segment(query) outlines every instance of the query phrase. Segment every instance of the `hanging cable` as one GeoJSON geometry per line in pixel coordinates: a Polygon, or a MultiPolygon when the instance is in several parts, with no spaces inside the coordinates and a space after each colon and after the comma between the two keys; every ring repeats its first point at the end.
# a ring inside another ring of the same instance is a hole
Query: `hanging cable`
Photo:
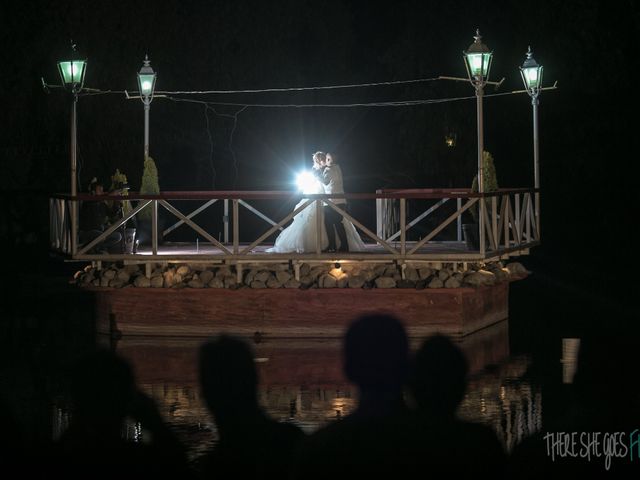
{"type": "Polygon", "coordinates": [[[340,89],[355,88],[377,86],[387,86],[404,84],[428,82],[439,80],[439,77],[406,80],[379,82],[374,82],[358,84],[350,84],[323,86],[301,87],[270,88],[262,89],[226,90],[185,91],[158,91],[157,94],[178,95],[176,94],[187,95],[218,94],[260,93],[281,92],[301,91],[322,90],[340,89]]]}
{"type": "MultiPolygon", "coordinates": [[[[475,94],[470,96],[442,98],[438,99],[421,99],[398,101],[374,102],[353,103],[345,104],[275,104],[253,103],[239,103],[197,100],[168,96],[166,98],[175,102],[181,102],[202,104],[220,106],[241,107],[245,108],[249,107],[264,108],[344,108],[367,107],[397,107],[436,104],[475,99],[475,94]]],[[[525,91],[512,91],[508,92],[484,95],[484,98],[488,98],[525,93],[525,91]]]]}

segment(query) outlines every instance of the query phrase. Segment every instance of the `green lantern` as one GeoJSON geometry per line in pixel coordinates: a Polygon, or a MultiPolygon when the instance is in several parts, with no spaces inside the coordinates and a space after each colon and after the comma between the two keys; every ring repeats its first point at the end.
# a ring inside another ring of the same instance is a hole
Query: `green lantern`
{"type": "Polygon", "coordinates": [[[487,80],[489,75],[493,52],[490,51],[486,45],[482,43],[479,30],[476,30],[476,34],[474,37],[474,41],[467,50],[463,53],[469,78],[473,82],[483,82],[487,80]]]}
{"type": "Polygon", "coordinates": [[[526,58],[523,64],[520,68],[521,75],[525,86],[529,93],[533,95],[538,93],[542,82],[543,70],[543,66],[539,65],[533,57],[530,46],[526,55],[526,58]]]}
{"type": "Polygon", "coordinates": [[[150,65],[150,61],[146,55],[145,59],[142,67],[138,73],[138,82],[141,99],[144,101],[150,102],[152,99],[155,87],[156,78],[156,74],[153,70],[150,65]]]}
{"type": "Polygon", "coordinates": [[[79,92],[83,87],[87,61],[82,59],[78,59],[75,45],[72,45],[73,52],[72,59],[58,62],[57,64],[62,84],[65,88],[75,93],[79,92]]]}

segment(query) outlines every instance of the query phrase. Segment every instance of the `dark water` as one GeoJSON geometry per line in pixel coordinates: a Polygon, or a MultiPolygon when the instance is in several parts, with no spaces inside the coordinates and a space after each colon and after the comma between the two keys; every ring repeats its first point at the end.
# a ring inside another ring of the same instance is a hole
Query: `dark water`
{"type": "MultiPolygon", "coordinates": [[[[260,401],[271,416],[281,421],[294,423],[308,433],[327,423],[350,413],[357,403],[357,391],[343,376],[340,361],[340,342],[323,340],[276,339],[253,346],[256,354],[256,363],[261,381],[260,401]]],[[[531,362],[528,355],[509,355],[508,320],[460,340],[459,344],[471,361],[472,373],[468,392],[460,407],[460,416],[490,425],[509,449],[527,435],[538,431],[542,424],[542,394],[539,384],[525,376],[531,362]]],[[[216,441],[216,429],[201,399],[197,381],[196,361],[197,349],[203,338],[178,338],[124,337],[116,343],[116,351],[129,360],[135,368],[140,387],[156,401],[164,417],[189,449],[190,458],[194,459],[216,441]]],[[[69,411],[65,398],[61,397],[53,405],[53,429],[56,435],[63,431],[69,420],[69,411]]],[[[127,424],[127,435],[133,438],[145,434],[138,424],[127,424]]],[[[413,340],[414,347],[419,344],[418,338],[413,340]]],[[[108,344],[109,338],[100,339],[108,344]]]]}
{"type": "MultiPolygon", "coordinates": [[[[192,460],[216,442],[216,429],[203,404],[197,384],[196,351],[203,338],[124,337],[116,341],[93,333],[92,304],[78,290],[66,284],[68,277],[25,276],[8,305],[2,327],[3,360],[0,372],[0,387],[7,402],[2,415],[17,418],[27,440],[36,441],[57,438],[69,423],[70,411],[66,393],[66,369],[75,359],[99,345],[109,345],[133,364],[140,388],[155,399],[164,417],[188,448],[192,460]]],[[[492,426],[508,451],[529,434],[541,431],[546,423],[562,415],[567,385],[576,366],[577,341],[583,333],[585,319],[594,313],[595,303],[586,303],[580,292],[551,285],[544,276],[535,275],[511,285],[509,319],[457,341],[468,357],[471,368],[470,385],[458,412],[462,417],[492,426]]],[[[340,341],[274,339],[253,345],[261,381],[260,399],[266,410],[278,420],[295,423],[308,432],[349,413],[357,403],[357,392],[343,377],[340,358],[340,341]]],[[[125,434],[133,439],[145,435],[139,424],[128,424],[125,434]]],[[[412,339],[413,348],[422,339],[412,339]]]]}

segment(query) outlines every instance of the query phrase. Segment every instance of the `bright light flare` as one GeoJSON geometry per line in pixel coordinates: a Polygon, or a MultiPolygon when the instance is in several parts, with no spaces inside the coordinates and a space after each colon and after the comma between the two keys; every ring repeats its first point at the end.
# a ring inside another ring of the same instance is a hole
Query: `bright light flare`
{"type": "Polygon", "coordinates": [[[296,184],[299,190],[306,194],[310,194],[317,193],[318,189],[318,181],[311,171],[303,171],[297,175],[296,180],[296,184]]]}

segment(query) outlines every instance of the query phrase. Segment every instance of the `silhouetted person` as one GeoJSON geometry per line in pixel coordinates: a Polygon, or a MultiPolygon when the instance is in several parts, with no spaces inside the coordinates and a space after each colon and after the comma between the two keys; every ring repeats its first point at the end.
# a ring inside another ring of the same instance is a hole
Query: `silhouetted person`
{"type": "MultiPolygon", "coordinates": [[[[563,414],[552,423],[543,416],[543,430],[527,439],[513,449],[508,468],[509,475],[527,479],[539,478],[550,474],[571,476],[575,478],[594,475],[604,478],[637,478],[640,471],[640,448],[636,442],[632,457],[630,449],[633,431],[640,428],[640,385],[637,379],[637,338],[625,331],[612,330],[599,324],[596,331],[589,332],[582,337],[579,349],[577,370],[564,405],[558,407],[563,414]],[[564,432],[564,439],[575,440],[574,447],[570,449],[576,456],[571,456],[563,449],[553,447],[561,437],[560,432],[564,432]],[[589,440],[588,433],[593,440],[595,432],[599,432],[599,456],[595,455],[596,447],[589,440]],[[611,457],[608,471],[605,462],[605,448],[614,453],[611,457]],[[622,444],[612,438],[615,433],[622,444]],[[590,459],[585,455],[590,452],[590,459]]],[[[635,441],[640,440],[640,432],[636,432],[635,441]]]]}
{"type": "Polygon", "coordinates": [[[457,419],[456,412],[464,396],[467,386],[468,363],[462,351],[447,337],[440,335],[435,335],[425,341],[415,355],[410,384],[417,406],[417,429],[414,443],[416,450],[417,467],[427,474],[446,474],[456,478],[502,478],[506,457],[497,436],[489,427],[457,419]]]}
{"type": "Polygon", "coordinates": [[[388,315],[367,315],[356,320],[348,329],[343,343],[344,368],[347,378],[357,386],[359,398],[357,406],[353,413],[319,430],[309,437],[296,462],[295,477],[300,479],[355,478],[408,478],[412,474],[406,458],[409,452],[407,443],[410,421],[403,397],[403,388],[408,372],[408,341],[403,325],[395,318],[388,315]]]}
{"type": "Polygon", "coordinates": [[[219,436],[218,444],[201,462],[202,478],[282,479],[288,477],[294,452],[303,438],[303,433],[297,426],[278,422],[268,417],[258,403],[258,379],[253,352],[245,342],[228,336],[221,336],[202,345],[199,354],[199,369],[201,386],[205,401],[215,420],[219,436]]]}
{"type": "MultiPolygon", "coordinates": [[[[79,245],[86,245],[102,235],[109,226],[111,219],[114,215],[114,206],[110,206],[107,200],[102,183],[94,179],[90,185],[90,193],[99,198],[96,200],[88,200],[82,201],[79,214],[79,245]]],[[[116,231],[109,235],[92,250],[97,251],[101,249],[106,250],[119,244],[122,239],[122,234],[116,231]]]]}
{"type": "Polygon", "coordinates": [[[61,437],[54,450],[56,478],[144,478],[162,477],[189,478],[183,448],[164,424],[154,402],[136,389],[133,373],[128,363],[113,353],[105,350],[99,350],[81,359],[72,369],[70,381],[71,393],[74,408],[69,428],[61,437]],[[127,417],[142,424],[143,440],[137,442],[123,438],[124,421],[127,417]]]}

